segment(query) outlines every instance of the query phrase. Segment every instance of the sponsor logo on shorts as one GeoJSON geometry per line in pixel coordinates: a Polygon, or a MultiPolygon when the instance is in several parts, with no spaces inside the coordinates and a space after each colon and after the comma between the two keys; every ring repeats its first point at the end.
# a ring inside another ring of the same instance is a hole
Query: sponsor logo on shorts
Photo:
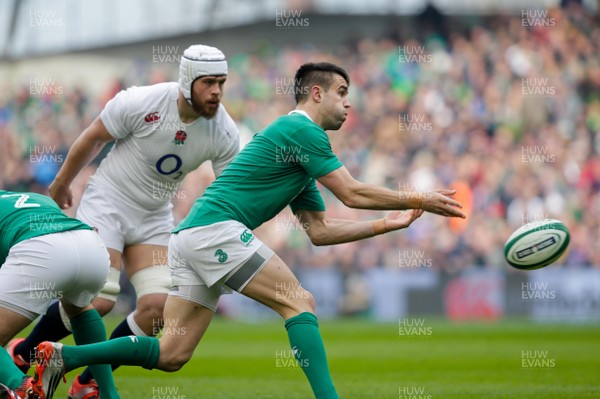
{"type": "Polygon", "coordinates": [[[249,246],[252,242],[254,239],[252,232],[251,232],[246,229],[240,236],[240,240],[246,245],[244,246],[249,246]]]}
{"type": "Polygon", "coordinates": [[[227,261],[228,257],[227,253],[225,252],[221,249],[217,249],[217,250],[214,255],[216,257],[220,263],[223,263],[227,261]]]}

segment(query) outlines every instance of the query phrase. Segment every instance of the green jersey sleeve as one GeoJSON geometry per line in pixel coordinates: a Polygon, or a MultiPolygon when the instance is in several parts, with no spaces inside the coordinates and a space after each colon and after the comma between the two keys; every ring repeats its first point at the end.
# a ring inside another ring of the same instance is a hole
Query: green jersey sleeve
{"type": "Polygon", "coordinates": [[[325,211],[325,205],[320,193],[316,185],[316,180],[312,179],[310,183],[304,188],[298,196],[291,201],[290,206],[293,213],[295,213],[299,210],[321,211],[325,211]]]}
{"type": "Polygon", "coordinates": [[[313,124],[298,130],[289,138],[290,146],[293,152],[297,152],[299,163],[305,170],[309,176],[316,179],[337,169],[343,165],[332,151],[330,142],[325,132],[316,125],[313,124]]]}

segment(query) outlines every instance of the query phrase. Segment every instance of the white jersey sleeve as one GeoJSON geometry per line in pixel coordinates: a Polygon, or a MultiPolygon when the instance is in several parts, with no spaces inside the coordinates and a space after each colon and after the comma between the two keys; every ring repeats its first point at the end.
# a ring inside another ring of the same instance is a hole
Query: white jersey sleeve
{"type": "Polygon", "coordinates": [[[117,95],[108,102],[100,115],[100,118],[110,134],[116,139],[122,139],[128,136],[135,128],[135,119],[128,117],[131,113],[131,109],[135,97],[135,93],[137,88],[134,86],[129,89],[120,91],[117,95]]]}

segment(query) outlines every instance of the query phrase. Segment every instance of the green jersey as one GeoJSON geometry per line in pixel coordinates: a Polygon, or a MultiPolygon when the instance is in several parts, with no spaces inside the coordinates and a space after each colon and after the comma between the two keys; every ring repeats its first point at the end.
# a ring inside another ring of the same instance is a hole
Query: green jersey
{"type": "Polygon", "coordinates": [[[20,242],[28,239],[44,235],[66,231],[86,229],[91,230],[90,226],[76,219],[66,216],[52,199],[44,195],[35,193],[13,192],[0,190],[0,267],[5,261],[11,247],[20,242]]]}
{"type": "Polygon", "coordinates": [[[299,209],[319,211],[325,211],[325,205],[316,185],[316,179],[343,166],[332,151],[330,142],[324,130],[301,113],[294,112],[277,119],[263,130],[255,135],[253,139],[234,159],[223,172],[194,204],[188,215],[173,231],[176,232],[193,227],[208,225],[223,221],[234,220],[254,229],[272,218],[287,206],[291,206],[293,213],[299,209]]]}

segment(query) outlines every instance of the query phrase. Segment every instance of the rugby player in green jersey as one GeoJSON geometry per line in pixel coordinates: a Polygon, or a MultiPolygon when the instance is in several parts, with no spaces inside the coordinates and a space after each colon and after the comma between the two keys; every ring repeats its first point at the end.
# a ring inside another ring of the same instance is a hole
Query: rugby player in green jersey
{"type": "MultiPolygon", "coordinates": [[[[0,191],[0,398],[15,399],[37,398],[35,388],[42,381],[35,381],[20,370],[3,347],[17,334],[45,311],[50,303],[57,299],[61,301],[72,325],[76,344],[87,344],[106,340],[106,332],[102,319],[90,303],[104,285],[109,271],[109,256],[103,241],[91,227],[78,220],[66,216],[51,198],[35,193],[0,191]]],[[[115,388],[110,365],[95,365],[93,370],[104,398],[119,398],[115,388]]],[[[59,380],[46,381],[47,385],[58,384],[59,380]]]]}
{"type": "Polygon", "coordinates": [[[165,308],[165,325],[172,326],[160,340],[146,337],[123,338],[100,344],[72,347],[46,342],[39,345],[42,359],[63,361],[64,368],[36,366],[36,375],[58,375],[86,364],[106,363],[136,365],[168,371],[177,371],[189,360],[213,317],[220,295],[225,291],[235,290],[271,308],[284,319],[292,351],[306,375],[317,399],[339,398],[332,382],[315,312],[315,303],[311,294],[304,290],[288,266],[253,234],[253,230],[289,206],[303,225],[311,241],[316,245],[329,245],[359,240],[407,227],[425,211],[448,217],[466,217],[460,210],[461,204],[449,197],[451,190],[422,193],[400,192],[356,181],[332,152],[326,130],[338,130],[345,120],[350,106],[348,99],[349,77],[341,67],[327,63],[301,65],[295,76],[296,109],[276,120],[256,135],[196,202],[188,215],[174,230],[169,243],[169,262],[173,284],[165,308]],[[394,211],[383,218],[372,221],[358,221],[331,219],[328,215],[315,181],[319,182],[350,208],[394,211]]]}

